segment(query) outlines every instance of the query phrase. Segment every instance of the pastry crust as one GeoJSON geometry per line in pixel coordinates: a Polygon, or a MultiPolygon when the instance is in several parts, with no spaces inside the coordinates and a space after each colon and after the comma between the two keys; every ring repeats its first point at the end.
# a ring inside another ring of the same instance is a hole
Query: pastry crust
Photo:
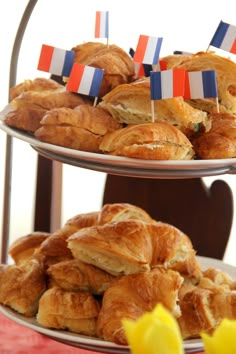
{"type": "Polygon", "coordinates": [[[107,224],[103,225],[93,226],[89,228],[82,229],[68,238],[68,246],[75,258],[87,263],[94,265],[104,270],[113,275],[118,275],[142,272],[150,269],[150,263],[152,255],[152,249],[151,240],[149,236],[147,224],[138,220],[131,219],[107,224]]]}
{"type": "MultiPolygon", "coordinates": [[[[129,124],[136,124],[152,122],[152,118],[150,94],[150,78],[144,78],[128,84],[119,85],[103,97],[103,99],[98,105],[108,110],[119,122],[129,124]]],[[[183,97],[177,97],[166,99],[153,101],[154,109],[154,118],[155,122],[164,121],[173,125],[189,136],[195,133],[200,129],[208,129],[208,122],[207,113],[194,108],[184,101],[183,97]]]]}
{"type": "Polygon", "coordinates": [[[59,287],[67,291],[88,291],[95,295],[102,295],[105,291],[111,284],[114,281],[115,277],[100,269],[94,266],[80,261],[76,259],[66,261],[62,262],[52,265],[47,269],[47,273],[49,277],[49,287],[59,287]]]}
{"type": "Polygon", "coordinates": [[[148,272],[123,276],[112,284],[107,290],[104,295],[101,310],[98,317],[98,328],[97,332],[98,336],[106,340],[120,344],[127,345],[127,340],[122,325],[122,321],[124,318],[132,320],[136,320],[146,312],[152,311],[156,304],[160,302],[177,318],[180,314],[177,303],[178,297],[178,291],[184,279],[177,272],[159,267],[148,272]]]}
{"type": "Polygon", "coordinates": [[[7,113],[4,118],[4,123],[9,126],[26,131],[33,133],[41,126],[40,122],[42,118],[46,112],[46,110],[42,109],[32,109],[29,108],[25,109],[18,109],[12,110],[7,113]]]}
{"type": "Polygon", "coordinates": [[[42,264],[34,259],[32,259],[27,262],[20,263],[19,265],[0,265],[0,304],[6,305],[10,307],[17,312],[26,316],[29,317],[33,316],[37,313],[39,300],[41,296],[46,289],[46,278],[42,264]]]}
{"type": "Polygon", "coordinates": [[[80,105],[74,109],[68,108],[59,108],[51,109],[42,119],[40,123],[42,127],[35,131],[35,136],[40,140],[46,142],[74,149],[79,150],[93,152],[99,152],[99,146],[103,135],[120,128],[120,124],[107,112],[100,108],[88,105],[80,105]]]}
{"type": "Polygon", "coordinates": [[[133,81],[135,76],[134,68],[134,64],[132,58],[121,48],[114,44],[109,44],[109,46],[103,43],[91,42],[87,42],[78,45],[71,49],[75,52],[75,57],[74,61],[81,64],[103,69],[104,69],[104,74],[102,82],[99,93],[99,97],[103,96],[115,87],[120,84],[128,83],[133,81]]]}
{"type": "Polygon", "coordinates": [[[88,98],[72,92],[68,91],[63,87],[53,90],[37,91],[28,91],[24,92],[11,101],[11,106],[15,109],[42,109],[49,110],[53,108],[60,107],[65,107],[74,108],[81,104],[91,104],[88,98]]]}
{"type": "Polygon", "coordinates": [[[62,85],[51,79],[40,77],[38,77],[32,80],[30,79],[25,80],[22,82],[10,88],[10,101],[11,101],[18,96],[24,92],[29,91],[39,91],[37,92],[48,90],[54,90],[60,88],[62,88],[62,85]]]}
{"type": "Polygon", "coordinates": [[[34,232],[18,238],[10,245],[8,252],[12,259],[14,260],[15,264],[19,264],[23,262],[28,261],[35,254],[42,243],[43,242],[50,236],[50,233],[42,232],[34,232]]]}
{"type": "Polygon", "coordinates": [[[194,153],[190,140],[178,129],[169,123],[163,122],[158,122],[154,123],[149,123],[129,126],[125,128],[122,128],[111,133],[105,135],[100,144],[100,149],[106,153],[118,156],[124,156],[133,158],[137,158],[157,160],[186,160],[193,159],[194,153]]]}
{"type": "Polygon", "coordinates": [[[109,204],[105,204],[101,209],[98,219],[98,224],[101,225],[112,222],[117,222],[122,220],[135,219],[144,221],[149,222],[153,222],[153,220],[149,214],[143,209],[137,206],[133,205],[129,203],[111,203],[109,204]]]}
{"type": "Polygon", "coordinates": [[[204,133],[200,134],[191,140],[198,157],[204,159],[219,159],[232,158],[236,157],[236,116],[228,113],[216,113],[209,116],[212,120],[212,126],[209,132],[204,133]]]}
{"type": "Polygon", "coordinates": [[[94,336],[96,333],[96,328],[97,318],[100,308],[99,304],[91,294],[87,292],[73,292],[65,291],[59,288],[53,288],[49,289],[41,296],[39,304],[39,309],[37,315],[37,322],[41,325],[45,327],[59,329],[67,329],[74,332],[90,336],[94,336]]]}

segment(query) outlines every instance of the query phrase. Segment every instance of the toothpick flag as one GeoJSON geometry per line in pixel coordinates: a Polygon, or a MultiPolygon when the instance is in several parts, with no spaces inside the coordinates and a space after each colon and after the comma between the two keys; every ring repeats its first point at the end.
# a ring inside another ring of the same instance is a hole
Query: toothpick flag
{"type": "Polygon", "coordinates": [[[222,21],[221,21],[218,26],[216,31],[210,43],[210,46],[213,46],[229,52],[235,54],[236,54],[236,26],[231,25],[222,21]]]}
{"type": "Polygon", "coordinates": [[[133,57],[134,62],[148,64],[154,65],[158,63],[160,51],[162,43],[163,38],[160,38],[152,37],[144,35],[140,35],[136,50],[134,54],[134,59],[133,57]]]}
{"type": "Polygon", "coordinates": [[[186,71],[183,69],[171,69],[173,70],[155,71],[151,71],[150,76],[151,100],[157,100],[176,97],[184,95],[185,85],[185,79],[186,71]]]}
{"type": "Polygon", "coordinates": [[[109,36],[109,12],[107,11],[98,11],[96,12],[95,27],[95,38],[108,38],[109,36]]]}
{"type": "Polygon", "coordinates": [[[48,72],[55,75],[69,77],[74,61],[75,52],[58,48],[56,48],[52,46],[43,44],[42,46],[40,55],[37,69],[43,71],[48,72]]]}
{"type": "Polygon", "coordinates": [[[104,72],[104,71],[105,70],[96,68],[89,66],[85,66],[81,64],[75,63],[74,64],[66,86],[67,90],[71,91],[90,96],[97,97],[99,93],[100,88],[104,72]]]}
{"type": "Polygon", "coordinates": [[[208,70],[204,71],[198,71],[188,72],[186,73],[185,84],[185,89],[184,98],[187,99],[213,98],[216,98],[218,95],[217,89],[216,74],[214,70],[208,70]]]}

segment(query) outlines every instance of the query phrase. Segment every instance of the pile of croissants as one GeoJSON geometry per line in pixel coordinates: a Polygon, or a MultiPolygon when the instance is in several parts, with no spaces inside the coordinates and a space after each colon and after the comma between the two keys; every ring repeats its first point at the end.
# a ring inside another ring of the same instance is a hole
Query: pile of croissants
{"type": "Polygon", "coordinates": [[[96,153],[142,159],[161,160],[220,159],[236,157],[236,63],[213,52],[201,52],[191,55],[171,55],[161,58],[166,61],[168,69],[183,68],[187,71],[206,70],[215,70],[216,74],[218,93],[217,99],[194,99],[186,100],[182,97],[177,97],[159,100],[155,100],[151,110],[150,89],[150,77],[136,77],[134,61],[123,49],[114,44],[107,46],[103,43],[93,42],[88,42],[77,45],[73,49],[75,53],[75,62],[104,69],[104,75],[99,94],[98,103],[94,105],[95,99],[91,97],[68,91],[66,85],[67,78],[57,78],[60,83],[53,80],[39,77],[32,80],[26,80],[10,89],[10,111],[5,115],[4,122],[11,127],[27,131],[41,141],[73,149],[96,153]]]}
{"type": "Polygon", "coordinates": [[[162,303],[178,321],[183,339],[196,338],[201,331],[211,333],[224,317],[236,319],[236,282],[226,273],[213,267],[202,269],[189,237],[173,225],[155,220],[144,210],[138,206],[126,203],[106,204],[98,211],[75,215],[54,233],[36,232],[17,238],[9,247],[9,254],[13,263],[0,265],[0,303],[27,317],[35,317],[39,324],[47,328],[69,331],[98,338],[118,344],[127,345],[127,340],[121,323],[124,318],[136,321],[143,313],[153,310],[157,303],[162,303]]]}

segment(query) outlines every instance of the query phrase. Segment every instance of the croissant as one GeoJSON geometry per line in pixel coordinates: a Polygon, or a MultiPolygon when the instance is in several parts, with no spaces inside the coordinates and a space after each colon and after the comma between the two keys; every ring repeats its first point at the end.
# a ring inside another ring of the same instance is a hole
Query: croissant
{"type": "Polygon", "coordinates": [[[30,317],[35,315],[38,309],[39,299],[46,289],[46,279],[43,267],[41,263],[34,259],[28,260],[30,261],[20,263],[19,265],[0,265],[0,303],[8,306],[17,312],[25,316],[30,317]]]}
{"type": "Polygon", "coordinates": [[[41,126],[40,122],[46,111],[45,109],[37,108],[32,109],[28,108],[24,109],[17,109],[11,110],[5,115],[4,119],[4,123],[9,126],[15,128],[23,130],[28,132],[33,133],[41,126]]]}
{"type": "Polygon", "coordinates": [[[90,336],[94,336],[96,333],[96,327],[97,319],[100,308],[99,304],[91,294],[87,292],[73,292],[65,291],[58,288],[54,287],[44,292],[44,293],[40,299],[38,312],[36,318],[39,324],[45,327],[59,329],[67,329],[73,332],[79,333],[90,336]]]}
{"type": "Polygon", "coordinates": [[[35,131],[35,135],[39,140],[50,143],[70,148],[86,151],[95,152],[99,152],[99,145],[103,135],[109,132],[120,128],[120,124],[107,112],[100,108],[89,105],[80,105],[74,109],[70,108],[64,108],[64,107],[52,109],[45,114],[40,123],[41,127],[35,131]]]}
{"type": "Polygon", "coordinates": [[[98,220],[98,224],[102,225],[107,223],[130,219],[135,219],[144,221],[149,222],[153,222],[152,218],[145,210],[140,207],[133,205],[129,203],[109,203],[105,205],[104,204],[99,213],[98,220]]]}
{"type": "MultiPolygon", "coordinates": [[[[187,56],[180,62],[177,57],[175,61],[175,56],[169,57],[171,56],[164,57],[163,60],[167,61],[168,68],[183,68],[188,71],[216,70],[216,76],[218,92],[218,98],[220,103],[231,113],[236,113],[236,63],[230,59],[219,55],[213,52],[208,51],[206,52],[199,52],[193,55],[187,56]]],[[[201,102],[200,100],[199,108],[201,108],[201,102]]]]}
{"type": "Polygon", "coordinates": [[[75,258],[98,267],[113,275],[118,275],[142,272],[150,269],[150,263],[152,256],[152,249],[151,240],[149,236],[147,224],[139,220],[130,219],[101,225],[94,226],[80,230],[72,235],[68,239],[68,247],[75,258]]]}
{"type": "Polygon", "coordinates": [[[106,291],[103,298],[101,309],[98,317],[97,328],[97,335],[105,340],[125,345],[128,343],[122,325],[122,320],[125,319],[137,320],[144,313],[153,310],[156,304],[160,302],[177,318],[180,314],[179,308],[177,303],[178,299],[178,291],[181,286],[183,279],[178,272],[177,272],[159,267],[148,272],[126,275],[115,281],[111,285],[106,291]]]}
{"type": "Polygon", "coordinates": [[[52,90],[57,89],[62,87],[62,85],[51,79],[40,77],[38,77],[32,80],[30,79],[25,80],[22,82],[10,88],[10,101],[24,92],[29,91],[39,91],[37,92],[48,90],[52,90]]]}
{"type": "MultiPolygon", "coordinates": [[[[130,124],[151,123],[153,118],[152,115],[150,95],[150,78],[144,78],[128,84],[119,85],[104,96],[99,104],[102,108],[106,109],[120,122],[130,124]]],[[[186,102],[184,101],[183,97],[176,97],[162,100],[154,100],[154,118],[155,122],[168,122],[176,127],[189,137],[200,130],[208,130],[210,124],[208,120],[207,113],[194,108],[186,102]]]]}
{"type": "Polygon", "coordinates": [[[236,116],[228,113],[215,113],[208,116],[212,119],[212,124],[211,129],[207,132],[200,134],[192,139],[192,143],[198,157],[204,159],[221,159],[232,158],[236,157],[236,116]]]}
{"type": "Polygon", "coordinates": [[[92,104],[87,97],[79,95],[79,94],[68,91],[65,87],[61,86],[63,87],[56,89],[52,90],[38,91],[28,91],[24,92],[15,98],[11,102],[11,106],[15,109],[42,109],[49,110],[53,108],[60,107],[66,107],[73,108],[81,104],[92,104]]]}
{"type": "Polygon", "coordinates": [[[52,265],[47,269],[47,273],[49,277],[49,287],[59,287],[64,290],[71,291],[88,291],[95,295],[102,295],[109,286],[114,281],[115,277],[96,267],[92,265],[87,264],[76,259],[71,259],[73,260],[63,261],[52,265]]]}
{"type": "Polygon", "coordinates": [[[134,64],[132,58],[121,48],[114,44],[109,44],[109,46],[103,43],[91,42],[86,42],[76,46],[72,49],[75,53],[75,57],[74,61],[81,64],[103,69],[104,69],[104,74],[99,93],[99,97],[103,96],[115,87],[120,84],[128,83],[133,81],[135,77],[134,64]]]}
{"type": "Polygon", "coordinates": [[[18,238],[11,244],[9,248],[8,253],[11,257],[14,260],[15,264],[19,264],[28,260],[35,254],[42,243],[43,242],[50,236],[50,233],[44,232],[36,232],[22,236],[18,238]]]}
{"type": "Polygon", "coordinates": [[[67,241],[68,237],[80,229],[96,224],[98,215],[98,212],[90,212],[88,213],[84,213],[76,215],[68,220],[66,222],[63,227],[57,230],[50,235],[40,246],[37,252],[37,256],[42,256],[44,260],[45,268],[52,264],[71,259],[73,258],[72,254],[70,250],[67,246],[67,241]]]}
{"type": "Polygon", "coordinates": [[[103,152],[118,156],[123,156],[132,158],[136,158],[156,160],[186,160],[193,159],[194,155],[194,151],[190,142],[186,135],[185,135],[178,129],[169,123],[163,122],[158,122],[154,123],[147,123],[125,127],[105,135],[102,140],[99,147],[103,152]]]}

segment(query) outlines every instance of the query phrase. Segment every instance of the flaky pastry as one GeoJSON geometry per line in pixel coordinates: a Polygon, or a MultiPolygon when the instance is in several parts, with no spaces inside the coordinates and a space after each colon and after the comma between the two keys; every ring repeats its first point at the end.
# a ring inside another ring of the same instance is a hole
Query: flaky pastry
{"type": "Polygon", "coordinates": [[[188,160],[194,158],[194,151],[191,143],[187,137],[178,129],[172,125],[166,122],[154,122],[156,123],[151,123],[132,125],[120,129],[105,135],[100,144],[100,150],[106,153],[118,156],[123,156],[132,158],[136,158],[156,160],[188,160]]]}
{"type": "Polygon", "coordinates": [[[178,299],[178,291],[181,286],[183,279],[178,272],[177,272],[159,267],[149,272],[127,275],[120,278],[112,283],[105,293],[103,298],[101,310],[98,317],[98,328],[97,332],[98,336],[106,340],[125,345],[127,341],[122,324],[123,319],[137,320],[142,315],[146,312],[153,310],[153,309],[157,303],[162,303],[176,318],[181,314],[177,303],[178,299]]]}
{"type": "Polygon", "coordinates": [[[66,147],[86,151],[95,152],[99,152],[99,146],[103,135],[117,129],[121,126],[109,113],[100,108],[89,105],[80,105],[74,109],[68,108],[58,108],[52,109],[45,114],[40,123],[41,127],[35,132],[35,136],[40,140],[46,142],[66,147]]]}
{"type": "Polygon", "coordinates": [[[111,90],[118,85],[126,83],[133,81],[135,76],[134,69],[134,65],[131,57],[121,48],[114,44],[109,44],[109,46],[103,43],[93,42],[87,42],[79,44],[72,49],[75,53],[75,57],[74,61],[81,64],[90,66],[102,69],[104,69],[104,74],[99,93],[99,96],[102,97],[111,90]]]}
{"type": "Polygon", "coordinates": [[[28,108],[24,109],[17,109],[11,110],[5,115],[4,119],[4,123],[9,126],[12,127],[23,130],[28,132],[33,133],[41,126],[40,122],[46,111],[45,109],[37,108],[32,109],[28,108]]]}
{"type": "Polygon", "coordinates": [[[0,303],[8,306],[17,312],[24,315],[28,317],[35,315],[38,309],[38,305],[40,297],[46,289],[46,278],[42,264],[34,259],[32,259],[27,262],[23,262],[18,265],[0,265],[0,303]]]}
{"type": "MultiPolygon", "coordinates": [[[[99,105],[110,112],[119,122],[130,124],[150,123],[153,119],[152,114],[150,94],[150,78],[144,78],[128,84],[120,85],[105,95],[99,105]]],[[[186,102],[184,101],[183,96],[159,100],[154,100],[154,120],[167,122],[175,126],[188,136],[193,134],[200,129],[208,129],[209,121],[208,123],[207,113],[194,108],[186,102]]]]}
{"type": "Polygon", "coordinates": [[[90,336],[94,336],[96,333],[96,328],[97,318],[100,308],[99,304],[89,292],[73,292],[65,291],[59,288],[54,287],[44,292],[39,302],[39,308],[36,319],[39,324],[45,327],[59,329],[67,329],[73,332],[79,333],[90,336]]]}

